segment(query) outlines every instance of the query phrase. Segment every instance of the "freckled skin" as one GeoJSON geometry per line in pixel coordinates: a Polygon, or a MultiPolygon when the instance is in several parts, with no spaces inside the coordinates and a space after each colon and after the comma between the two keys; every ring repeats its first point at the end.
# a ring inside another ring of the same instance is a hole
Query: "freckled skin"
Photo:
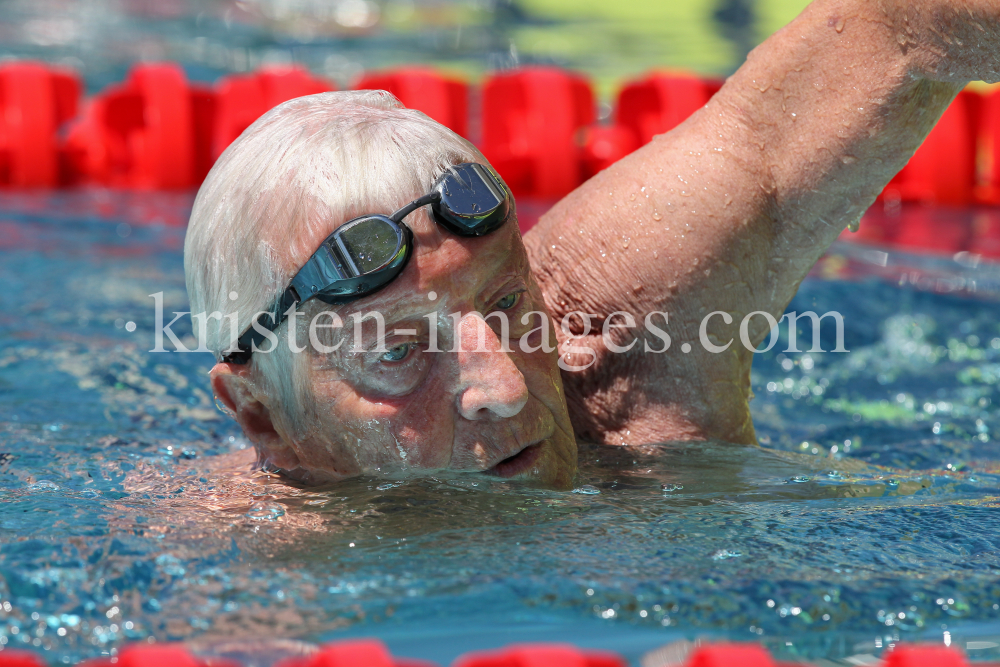
{"type": "MultiPolygon", "coordinates": [[[[253,384],[250,368],[219,363],[212,371],[213,390],[233,411],[262,458],[304,481],[321,482],[363,473],[400,474],[442,469],[481,472],[537,442],[542,454],[519,476],[566,489],[576,469],[576,436],[612,445],[712,438],[741,444],[756,442],[749,410],[751,353],[739,341],[739,323],[748,312],[763,311],[778,319],[811,267],[845,226],[857,220],[892,176],[905,164],[964,83],[973,79],[1000,80],[1000,4],[985,1],[816,0],[801,16],[757,48],[708,105],[684,123],[593,178],[556,205],[522,241],[514,224],[482,239],[459,239],[440,230],[421,212],[407,220],[416,234],[416,253],[402,276],[383,291],[338,312],[398,308],[405,312],[389,326],[418,326],[428,312],[492,312],[498,298],[515,289],[524,291],[517,313],[548,310],[557,323],[572,310],[605,316],[627,310],[640,321],[650,312],[667,312],[672,346],[663,355],[644,351],[664,344],[647,331],[629,353],[610,354],[598,333],[574,340],[553,326],[562,353],[589,347],[597,361],[584,371],[559,373],[557,352],[505,352],[490,328],[479,351],[429,355],[414,372],[382,368],[344,352],[309,359],[308,434],[293,439],[280,413],[253,384]],[[713,310],[731,314],[732,325],[713,317],[705,333],[714,346],[734,341],[724,353],[710,354],[699,341],[699,324],[713,310]],[[425,297],[432,290],[440,296],[433,304],[425,297]]],[[[450,349],[457,335],[466,351],[476,347],[476,322],[463,320],[458,326],[439,325],[440,349],[450,349]]],[[[753,318],[748,335],[755,346],[769,333],[764,316],[753,318]]],[[[612,342],[626,346],[630,333],[615,329],[612,342]]],[[[299,267],[307,257],[287,258],[299,267]]],[[[570,353],[570,364],[587,357],[570,353]]]]}

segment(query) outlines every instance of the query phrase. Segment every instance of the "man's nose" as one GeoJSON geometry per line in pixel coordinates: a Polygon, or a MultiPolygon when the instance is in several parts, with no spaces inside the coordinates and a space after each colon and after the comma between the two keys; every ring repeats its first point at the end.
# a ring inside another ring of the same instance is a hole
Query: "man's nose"
{"type": "Polygon", "coordinates": [[[474,315],[467,315],[459,322],[457,335],[460,345],[458,353],[459,377],[458,408],[463,417],[469,420],[508,418],[517,415],[526,404],[529,396],[524,377],[508,354],[496,334],[481,318],[474,315]]]}

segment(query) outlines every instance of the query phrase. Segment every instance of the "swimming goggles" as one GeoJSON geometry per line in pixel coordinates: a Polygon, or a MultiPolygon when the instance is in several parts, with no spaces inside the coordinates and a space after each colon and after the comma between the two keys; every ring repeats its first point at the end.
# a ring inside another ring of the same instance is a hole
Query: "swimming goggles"
{"type": "Polygon", "coordinates": [[[330,304],[344,304],[367,296],[385,287],[403,271],[412,253],[413,233],[402,221],[408,214],[430,203],[433,220],[458,236],[477,237],[492,233],[510,218],[512,204],[508,191],[489,167],[475,163],[463,163],[448,169],[434,184],[430,193],[413,201],[389,216],[369,215],[356,218],[342,225],[328,237],[293,278],[272,310],[259,313],[253,323],[237,340],[237,350],[223,357],[224,363],[247,364],[255,348],[265,340],[267,332],[273,332],[282,324],[292,306],[316,298],[330,304]]]}

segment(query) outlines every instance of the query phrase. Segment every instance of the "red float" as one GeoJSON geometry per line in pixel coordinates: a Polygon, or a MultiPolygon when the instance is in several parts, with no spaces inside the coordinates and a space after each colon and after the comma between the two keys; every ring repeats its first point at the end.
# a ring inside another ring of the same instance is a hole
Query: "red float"
{"type": "Polygon", "coordinates": [[[58,146],[57,135],[60,125],[75,117],[81,85],[75,73],[34,62],[17,62],[0,65],[0,184],[21,188],[59,186],[64,180],[64,158],[58,146]]]}
{"type": "Polygon", "coordinates": [[[723,81],[707,80],[688,75],[653,73],[640,80],[626,84],[619,94],[617,104],[616,124],[631,132],[638,146],[645,145],[656,135],[666,132],[674,128],[707,103],[710,98],[721,88],[723,81]]]}
{"type": "Polygon", "coordinates": [[[373,639],[361,639],[337,642],[325,645],[317,652],[305,658],[298,658],[279,662],[274,667],[437,667],[432,663],[423,661],[395,658],[390,653],[381,641],[373,639]]]}
{"type": "MultiPolygon", "coordinates": [[[[190,654],[182,644],[156,644],[150,645],[134,644],[125,647],[115,658],[100,658],[81,662],[78,667],[241,667],[237,663],[213,658],[209,661],[200,660],[190,654]]],[[[0,654],[0,667],[8,667],[3,661],[3,654],[0,654]]]]}
{"type": "Polygon", "coordinates": [[[248,127],[259,117],[279,104],[297,97],[335,90],[333,84],[328,81],[314,77],[302,67],[282,67],[278,68],[265,68],[248,75],[235,75],[223,78],[216,84],[216,110],[212,138],[212,162],[248,127]]]}
{"type": "Polygon", "coordinates": [[[685,663],[683,667],[795,667],[808,667],[805,663],[793,663],[775,662],[765,648],[756,644],[734,644],[709,645],[700,647],[693,652],[685,663]]]}
{"type": "Polygon", "coordinates": [[[13,649],[6,649],[0,652],[0,667],[45,667],[45,662],[37,655],[31,652],[13,649]]]}
{"type": "Polygon", "coordinates": [[[467,84],[460,80],[446,76],[426,67],[409,67],[388,71],[369,74],[361,78],[353,88],[358,89],[386,90],[395,96],[404,106],[421,111],[431,118],[464,137],[468,137],[468,104],[469,90],[467,84]]]}
{"type": "Polygon", "coordinates": [[[902,201],[953,206],[965,206],[972,203],[976,169],[976,149],[978,120],[980,109],[980,95],[967,89],[958,95],[912,158],[886,187],[880,197],[902,201]]]}
{"type": "Polygon", "coordinates": [[[594,122],[595,114],[593,93],[587,80],[581,76],[553,67],[533,67],[491,76],[483,85],[482,96],[483,152],[516,194],[547,198],[557,198],[569,193],[583,181],[577,141],[579,131],[594,122]]]}
{"type": "Polygon", "coordinates": [[[978,134],[979,162],[980,170],[975,194],[978,201],[987,204],[1000,204],[1000,88],[982,96],[977,130],[978,134]]]}
{"type": "Polygon", "coordinates": [[[746,667],[778,667],[769,654],[762,646],[755,644],[721,644],[698,647],[689,658],[685,667],[731,667],[735,666],[746,667]]]}
{"type": "Polygon", "coordinates": [[[569,644],[524,644],[510,646],[502,650],[470,653],[462,656],[456,660],[453,667],[626,667],[627,663],[618,654],[602,651],[583,651],[569,644]]]}
{"type": "Polygon", "coordinates": [[[910,646],[898,647],[885,655],[884,667],[967,667],[968,664],[961,652],[947,647],[935,645],[927,646],[910,646]]]}
{"type": "Polygon", "coordinates": [[[615,125],[606,126],[597,125],[584,129],[583,134],[583,145],[581,158],[584,178],[589,178],[637,149],[639,145],[631,131],[621,126],[615,125]]]}
{"type": "Polygon", "coordinates": [[[211,165],[209,149],[214,108],[214,95],[209,89],[189,85],[182,69],[174,63],[137,65],[123,84],[110,87],[91,101],[79,122],[71,128],[66,145],[79,180],[117,187],[144,189],[175,189],[190,188],[200,184],[211,165]]]}

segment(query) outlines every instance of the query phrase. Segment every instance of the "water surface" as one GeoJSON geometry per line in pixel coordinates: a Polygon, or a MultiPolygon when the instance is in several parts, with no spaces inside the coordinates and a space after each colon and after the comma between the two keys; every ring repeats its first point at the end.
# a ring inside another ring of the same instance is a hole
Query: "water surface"
{"type": "Polygon", "coordinates": [[[325,488],[299,488],[243,470],[247,445],[237,428],[215,409],[207,386],[208,354],[151,354],[154,310],[150,293],[163,292],[167,310],[187,311],[180,251],[189,196],[89,193],[3,196],[0,240],[0,644],[41,650],[53,664],[109,653],[128,641],[196,641],[206,652],[225,639],[290,638],[316,642],[347,636],[380,635],[397,653],[447,662],[462,651],[520,640],[564,640],[621,651],[632,660],[658,645],[681,638],[757,639],[787,658],[844,658],[875,653],[900,640],[950,641],[983,658],[1000,658],[1000,517],[996,508],[1000,451],[996,441],[1000,348],[1000,267],[837,245],[804,284],[791,310],[839,311],[845,316],[847,354],[785,354],[785,339],[755,363],[753,409],[762,448],[672,443],[631,450],[584,446],[576,493],[546,491],[472,475],[400,482],[360,479],[325,488]]]}

